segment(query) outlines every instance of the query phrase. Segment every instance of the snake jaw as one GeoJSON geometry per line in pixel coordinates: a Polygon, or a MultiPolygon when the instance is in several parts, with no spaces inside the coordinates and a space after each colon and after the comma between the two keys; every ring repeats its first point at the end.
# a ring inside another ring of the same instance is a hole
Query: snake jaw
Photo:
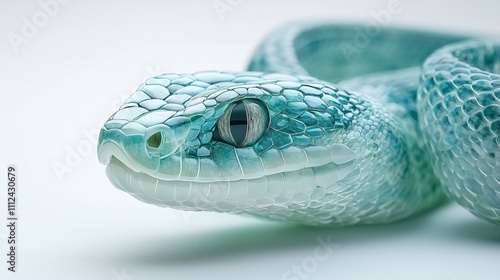
{"type": "MultiPolygon", "coordinates": [[[[141,201],[158,206],[175,208],[180,210],[243,213],[259,216],[267,216],[270,212],[274,219],[283,220],[283,215],[290,216],[300,216],[306,214],[310,199],[324,196],[327,188],[336,182],[357,176],[355,171],[356,161],[350,151],[338,146],[335,150],[339,153],[336,159],[339,163],[330,163],[312,168],[304,168],[290,172],[284,171],[251,179],[227,180],[204,182],[200,180],[163,180],[149,174],[131,169],[127,162],[122,162],[118,157],[112,156],[105,172],[115,187],[128,193],[141,201]]],[[[307,224],[324,224],[323,220],[310,219],[307,224]]]]}

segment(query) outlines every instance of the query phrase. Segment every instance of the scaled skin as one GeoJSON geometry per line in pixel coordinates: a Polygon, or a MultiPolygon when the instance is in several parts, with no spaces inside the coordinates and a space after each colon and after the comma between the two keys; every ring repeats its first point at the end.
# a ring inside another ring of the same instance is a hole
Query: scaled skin
{"type": "MultiPolygon", "coordinates": [[[[437,170],[446,163],[436,164],[435,150],[426,147],[429,137],[419,119],[426,118],[417,114],[426,110],[416,102],[420,65],[431,52],[443,45],[464,39],[462,37],[394,30],[383,31],[359,56],[366,55],[363,67],[355,68],[342,51],[336,50],[335,42],[349,39],[353,26],[317,25],[292,25],[270,36],[257,51],[250,66],[251,70],[286,73],[291,75],[256,72],[224,72],[212,71],[189,74],[165,74],[147,80],[106,123],[101,131],[98,150],[100,162],[108,164],[107,174],[114,185],[146,203],[186,210],[239,213],[302,224],[337,226],[393,222],[413,215],[438,204],[445,198],[432,166],[437,170]],[[269,121],[255,143],[245,147],[237,147],[214,136],[222,115],[243,99],[258,104],[269,121]],[[381,54],[388,53],[387,44],[396,46],[392,57],[380,58],[381,54]],[[409,39],[413,40],[412,48],[397,48],[409,39]],[[364,77],[357,76],[383,71],[393,71],[364,77]],[[413,54],[407,60],[403,49],[413,54]],[[313,74],[329,82],[306,76],[313,74]],[[330,83],[346,79],[337,86],[330,83]],[[337,62],[333,66],[328,61],[337,62]]],[[[418,92],[421,99],[432,90],[421,87],[418,92]]],[[[494,177],[492,189],[499,186],[494,177]]],[[[498,199],[492,205],[498,210],[498,199]]]]}
{"type": "Polygon", "coordinates": [[[414,133],[406,133],[402,128],[405,120],[395,120],[379,104],[373,104],[335,86],[312,78],[250,72],[237,73],[217,72],[201,72],[190,75],[167,74],[150,79],[133,94],[116,114],[105,124],[100,136],[99,153],[101,161],[108,164],[107,174],[115,185],[146,202],[186,210],[202,210],[248,214],[310,225],[343,225],[359,223],[384,223],[401,219],[431,206],[443,198],[429,169],[409,167],[415,162],[414,153],[424,153],[416,143],[414,133]],[[243,99],[259,100],[265,105],[270,122],[262,138],[252,146],[239,148],[215,139],[212,133],[218,120],[230,104],[243,99]],[[162,133],[163,141],[158,148],[149,147],[147,139],[157,132],[162,133]]]}

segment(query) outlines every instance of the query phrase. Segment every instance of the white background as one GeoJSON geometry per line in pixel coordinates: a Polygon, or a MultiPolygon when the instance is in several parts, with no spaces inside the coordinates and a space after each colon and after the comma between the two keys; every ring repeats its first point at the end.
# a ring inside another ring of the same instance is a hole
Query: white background
{"type": "MultiPolygon", "coordinates": [[[[243,70],[254,48],[269,31],[291,20],[304,19],[329,19],[354,21],[365,24],[373,19],[372,13],[385,9],[388,1],[228,1],[93,1],[72,0],[62,5],[43,23],[43,11],[39,1],[23,1],[5,0],[0,5],[0,129],[0,183],[0,279],[279,279],[294,266],[306,265],[304,279],[437,279],[441,280],[500,279],[500,228],[479,220],[458,206],[449,204],[432,212],[391,225],[354,227],[339,229],[304,228],[225,214],[189,213],[147,205],[114,188],[105,176],[104,167],[97,162],[95,140],[84,135],[95,133],[106,118],[146,77],[163,72],[191,72],[203,70],[243,70]],[[6,255],[6,168],[9,163],[18,167],[18,273],[7,272],[6,255]],[[329,239],[338,246],[325,260],[314,259],[314,253],[319,244],[316,238],[329,239]],[[38,15],[38,26],[18,45],[10,43],[13,33],[21,37],[27,21],[32,22],[38,15]],[[230,11],[218,14],[213,4],[233,3],[230,11]],[[58,175],[53,168],[65,165],[68,171],[58,175]]],[[[401,0],[402,12],[392,16],[390,25],[483,35],[500,35],[500,1],[405,1],[401,0]]]]}

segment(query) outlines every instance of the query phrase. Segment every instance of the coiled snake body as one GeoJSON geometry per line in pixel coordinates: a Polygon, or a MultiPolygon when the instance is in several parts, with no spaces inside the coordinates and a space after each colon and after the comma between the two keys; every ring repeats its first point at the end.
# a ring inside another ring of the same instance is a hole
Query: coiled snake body
{"type": "Polygon", "coordinates": [[[253,57],[248,72],[200,72],[192,74],[163,74],[147,80],[105,124],[101,131],[98,150],[100,162],[107,164],[107,175],[116,187],[145,202],[185,210],[239,213],[302,224],[339,226],[357,224],[387,223],[405,218],[430,208],[445,200],[445,193],[476,215],[493,223],[500,224],[500,42],[488,40],[470,40],[466,37],[398,29],[383,29],[373,36],[360,37],[360,26],[316,22],[293,24],[272,33],[260,46],[253,57]]]}

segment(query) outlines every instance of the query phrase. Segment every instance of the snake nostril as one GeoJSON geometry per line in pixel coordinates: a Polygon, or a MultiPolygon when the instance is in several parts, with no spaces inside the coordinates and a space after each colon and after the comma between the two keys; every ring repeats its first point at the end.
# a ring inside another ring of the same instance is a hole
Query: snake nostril
{"type": "Polygon", "coordinates": [[[156,132],[147,139],[147,145],[152,148],[159,148],[162,142],[162,135],[160,132],[156,132]]]}

